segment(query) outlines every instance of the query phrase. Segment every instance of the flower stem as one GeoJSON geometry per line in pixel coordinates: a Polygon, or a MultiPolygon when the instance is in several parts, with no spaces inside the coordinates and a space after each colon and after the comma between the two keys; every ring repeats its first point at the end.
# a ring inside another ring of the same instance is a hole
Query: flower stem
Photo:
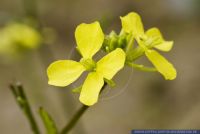
{"type": "Polygon", "coordinates": [[[26,96],[24,90],[23,86],[20,84],[11,84],[10,86],[11,92],[12,90],[14,97],[15,95],[15,99],[17,103],[20,107],[23,112],[24,112],[26,116],[29,121],[31,127],[34,134],[40,134],[40,132],[37,124],[35,119],[33,115],[33,113],[30,106],[26,96]]]}
{"type": "Polygon", "coordinates": [[[143,65],[133,63],[129,62],[127,62],[126,65],[128,65],[128,66],[136,69],[141,71],[150,72],[156,72],[157,71],[156,68],[152,67],[147,67],[143,65]]]}
{"type": "Polygon", "coordinates": [[[127,45],[125,49],[126,53],[127,53],[133,48],[134,42],[134,36],[132,34],[129,41],[127,44],[127,45]]]}
{"type": "MultiPolygon", "coordinates": [[[[89,107],[90,106],[82,105],[81,107],[75,114],[66,126],[62,129],[61,134],[67,134],[77,123],[81,117],[86,111],[89,107]]],[[[107,83],[105,83],[100,92],[101,94],[102,92],[105,88],[107,85],[107,83]]]]}
{"type": "Polygon", "coordinates": [[[67,134],[76,124],[80,118],[85,112],[89,107],[90,106],[82,105],[82,107],[78,110],[70,121],[69,124],[67,124],[61,132],[61,134],[67,134]]]}

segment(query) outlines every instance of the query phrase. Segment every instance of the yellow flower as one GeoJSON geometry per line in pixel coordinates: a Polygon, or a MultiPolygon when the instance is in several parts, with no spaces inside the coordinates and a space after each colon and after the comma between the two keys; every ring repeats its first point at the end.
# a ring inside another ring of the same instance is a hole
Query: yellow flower
{"type": "Polygon", "coordinates": [[[100,22],[96,22],[89,24],[84,24],[86,23],[81,24],[76,28],[75,35],[76,40],[77,44],[77,48],[82,56],[82,58],[79,62],[71,60],[60,60],[53,63],[49,66],[47,70],[47,73],[49,80],[48,84],[56,86],[62,86],[60,87],[66,86],[72,83],[79,78],[79,77],[85,70],[90,71],[90,72],[84,82],[81,91],[79,99],[83,104],[90,106],[94,104],[98,101],[98,98],[100,91],[104,84],[104,78],[111,80],[116,73],[121,69],[123,68],[125,60],[125,55],[124,51],[120,48],[118,48],[113,51],[105,56],[97,62],[96,62],[91,58],[101,49],[104,39],[104,35],[99,23],[100,22]]]}
{"type": "Polygon", "coordinates": [[[162,51],[170,51],[173,45],[173,41],[165,41],[162,36],[160,32],[157,28],[152,28],[146,31],[145,33],[144,30],[143,25],[140,17],[137,13],[133,12],[130,13],[123,17],[120,17],[121,19],[122,24],[122,28],[126,33],[131,34],[132,34],[141,48],[143,48],[146,56],[151,62],[154,65],[158,72],[160,72],[167,80],[171,80],[175,79],[177,74],[175,69],[172,64],[161,55],[159,53],[152,49],[150,48],[155,48],[162,51]]]}

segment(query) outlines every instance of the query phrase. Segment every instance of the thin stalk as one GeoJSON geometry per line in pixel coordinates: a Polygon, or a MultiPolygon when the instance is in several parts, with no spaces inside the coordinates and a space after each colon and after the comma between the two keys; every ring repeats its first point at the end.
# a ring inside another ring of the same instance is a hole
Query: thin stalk
{"type": "Polygon", "coordinates": [[[80,118],[85,112],[89,107],[90,106],[82,105],[81,107],[75,114],[70,121],[63,129],[61,132],[61,134],[67,134],[76,124],[80,118]]]}
{"type": "Polygon", "coordinates": [[[130,39],[126,47],[126,50],[125,48],[126,53],[130,51],[132,49],[134,45],[134,37],[135,36],[131,35],[130,39]]]}
{"type": "MultiPolygon", "coordinates": [[[[41,23],[39,16],[37,8],[38,9],[37,5],[38,6],[37,0],[22,0],[22,2],[26,16],[31,18],[36,21],[37,25],[37,29],[41,34],[42,35],[43,26],[42,21],[41,23]]],[[[39,54],[41,61],[43,64],[44,68],[46,68],[53,59],[54,61],[54,57],[53,54],[48,45],[46,45],[43,43],[42,45],[41,43],[41,48],[39,50],[39,54]]],[[[64,110],[67,112],[71,112],[66,110],[70,109],[70,108],[68,105],[67,109],[64,110]]],[[[83,132],[84,131],[81,127],[81,131],[83,132]]],[[[73,106],[71,103],[70,106],[73,106]]],[[[70,102],[69,100],[68,102],[70,102]]]]}
{"type": "MultiPolygon", "coordinates": [[[[75,114],[66,126],[62,129],[61,134],[68,134],[66,133],[70,132],[71,129],[76,125],[79,120],[89,107],[90,106],[82,105],[81,107],[75,114]]],[[[102,93],[102,92],[105,88],[107,86],[106,82],[102,88],[100,93],[102,93]]]]}
{"type": "Polygon", "coordinates": [[[134,61],[138,59],[139,58],[144,55],[144,49],[139,46],[138,47],[134,49],[131,51],[130,50],[130,54],[129,52],[127,57],[129,57],[129,61],[133,62],[134,61]]]}
{"type": "Polygon", "coordinates": [[[17,103],[20,107],[21,109],[24,113],[29,121],[29,123],[34,134],[40,134],[40,132],[37,124],[32,111],[28,101],[25,93],[24,90],[23,86],[20,84],[12,84],[11,83],[10,88],[14,96],[17,103]]]}
{"type": "Polygon", "coordinates": [[[158,70],[156,68],[152,67],[147,67],[143,65],[133,63],[127,62],[126,65],[127,65],[141,71],[150,72],[155,72],[158,70]]]}

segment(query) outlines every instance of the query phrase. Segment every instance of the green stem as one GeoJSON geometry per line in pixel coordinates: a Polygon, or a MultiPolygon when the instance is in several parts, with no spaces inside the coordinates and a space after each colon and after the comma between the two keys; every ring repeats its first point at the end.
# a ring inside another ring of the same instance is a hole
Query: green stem
{"type": "Polygon", "coordinates": [[[61,132],[61,134],[67,134],[76,124],[80,118],[85,112],[89,107],[90,106],[83,105],[82,106],[75,114],[70,121],[69,124],[65,126],[61,132]]]}
{"type": "MultiPolygon", "coordinates": [[[[41,22],[39,18],[39,17],[37,9],[37,0],[22,0],[24,7],[25,13],[27,17],[32,17],[32,19],[33,19],[37,22],[38,26],[39,27],[35,27],[39,30],[38,31],[42,33],[43,24],[41,22]]],[[[47,67],[45,66],[48,66],[50,62],[54,59],[52,51],[50,49],[47,45],[42,44],[40,50],[39,49],[39,54],[41,58],[40,58],[45,68],[47,67]]],[[[77,119],[73,119],[69,122],[73,124],[73,121],[75,124],[77,119]]],[[[67,127],[67,129],[72,129],[68,127],[67,127]]],[[[69,126],[72,127],[73,127],[73,125],[69,126]]],[[[81,111],[80,111],[79,114],[82,114],[80,113],[81,111]]],[[[84,111],[84,110],[82,111],[83,113],[84,111]]],[[[79,115],[74,115],[77,116],[79,115]]],[[[66,131],[65,129],[64,131],[66,131]]]]}
{"type": "Polygon", "coordinates": [[[134,61],[140,57],[143,56],[144,52],[144,49],[139,46],[137,48],[133,50],[131,54],[132,54],[131,61],[134,61]]]}
{"type": "Polygon", "coordinates": [[[24,90],[23,86],[20,84],[12,84],[11,83],[10,88],[14,96],[17,103],[20,107],[23,112],[24,112],[26,116],[29,121],[29,123],[31,127],[34,134],[40,134],[40,132],[37,124],[33,115],[33,113],[30,106],[25,93],[24,90]]]}
{"type": "Polygon", "coordinates": [[[33,114],[29,106],[27,106],[27,110],[25,111],[27,118],[28,118],[31,125],[32,131],[36,134],[40,134],[38,127],[35,120],[33,116],[33,114]]]}
{"type": "Polygon", "coordinates": [[[127,54],[133,47],[134,43],[134,36],[132,34],[131,36],[125,50],[127,54]]]}
{"type": "Polygon", "coordinates": [[[157,71],[156,68],[152,67],[147,67],[143,65],[133,63],[127,62],[126,65],[127,65],[141,71],[150,72],[156,72],[157,71]]]}
{"type": "MultiPolygon", "coordinates": [[[[66,126],[62,129],[61,134],[67,134],[69,131],[70,133],[70,131],[77,123],[81,117],[86,111],[89,107],[90,106],[82,105],[81,107],[75,114],[66,126]]],[[[101,94],[102,92],[106,87],[107,85],[107,83],[105,83],[100,92],[101,94]]]]}

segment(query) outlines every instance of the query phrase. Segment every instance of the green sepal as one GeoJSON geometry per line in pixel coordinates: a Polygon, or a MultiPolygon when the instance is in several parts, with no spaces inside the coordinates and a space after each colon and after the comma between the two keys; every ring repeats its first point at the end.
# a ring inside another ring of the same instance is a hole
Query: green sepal
{"type": "Polygon", "coordinates": [[[115,87],[116,85],[116,83],[112,80],[113,79],[109,80],[105,78],[104,77],[104,81],[111,87],[115,87]]]}
{"type": "Polygon", "coordinates": [[[128,34],[126,37],[126,43],[127,41],[126,45],[125,52],[128,53],[133,50],[134,45],[134,41],[135,37],[134,38],[133,34],[128,34]]]}
{"type": "Polygon", "coordinates": [[[109,51],[110,52],[116,48],[118,44],[118,37],[115,31],[112,31],[109,36],[110,38],[109,51]]]}
{"type": "Polygon", "coordinates": [[[124,32],[120,32],[119,36],[118,37],[118,47],[124,49],[126,47],[127,43],[127,34],[124,32]]]}
{"type": "Polygon", "coordinates": [[[118,41],[118,36],[115,31],[111,31],[109,35],[106,36],[104,40],[103,47],[102,47],[104,51],[106,51],[108,53],[112,51],[117,47],[118,41]]]}
{"type": "Polygon", "coordinates": [[[123,34],[121,31],[119,35],[116,35],[118,34],[114,31],[111,31],[109,35],[106,35],[104,41],[102,49],[106,52],[108,53],[116,49],[116,48],[120,48],[124,49],[126,47],[127,41],[127,35],[124,31],[123,34]]]}
{"type": "Polygon", "coordinates": [[[144,49],[139,46],[136,48],[132,49],[128,52],[126,54],[126,61],[131,62],[132,62],[138,58],[144,55],[144,49]]]}
{"type": "Polygon", "coordinates": [[[80,61],[80,63],[84,66],[86,70],[91,71],[93,71],[95,69],[96,65],[95,61],[92,59],[86,59],[82,58],[80,61]]]}
{"type": "Polygon", "coordinates": [[[73,89],[72,90],[73,93],[80,93],[82,89],[82,85],[80,86],[79,86],[73,89]]]}

